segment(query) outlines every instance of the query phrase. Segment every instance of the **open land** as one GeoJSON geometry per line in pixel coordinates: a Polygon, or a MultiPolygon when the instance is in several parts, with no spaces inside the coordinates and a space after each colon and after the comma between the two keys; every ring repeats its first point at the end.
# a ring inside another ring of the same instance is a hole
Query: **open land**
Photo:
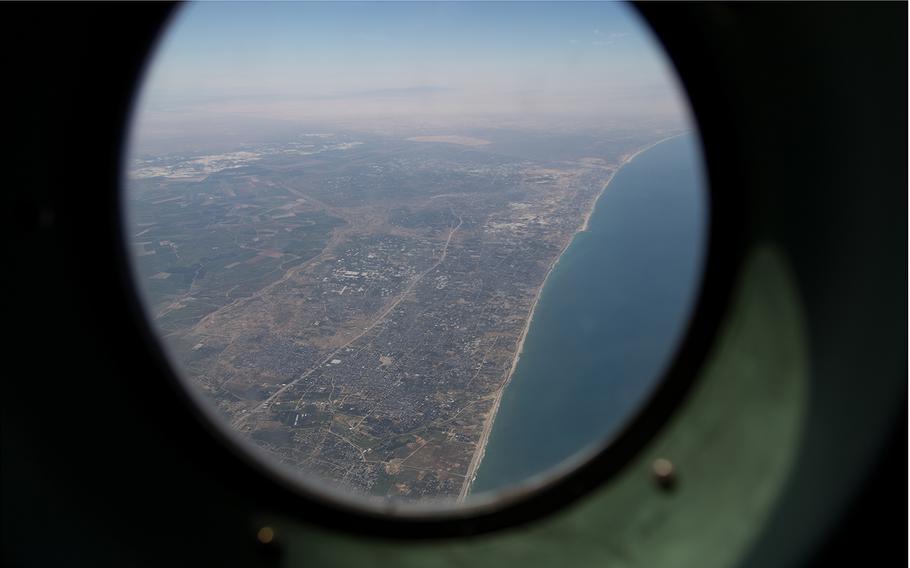
{"type": "Polygon", "coordinates": [[[274,143],[250,145],[223,153],[144,156],[134,162],[129,181],[130,236],[138,281],[151,315],[176,363],[232,427],[295,472],[328,480],[351,492],[387,498],[463,499],[467,495],[503,392],[514,369],[544,281],[573,236],[585,227],[596,200],[618,168],[637,151],[666,137],[667,132],[595,132],[546,136],[535,132],[492,130],[460,133],[417,133],[409,138],[350,132],[300,136],[274,143]]]}

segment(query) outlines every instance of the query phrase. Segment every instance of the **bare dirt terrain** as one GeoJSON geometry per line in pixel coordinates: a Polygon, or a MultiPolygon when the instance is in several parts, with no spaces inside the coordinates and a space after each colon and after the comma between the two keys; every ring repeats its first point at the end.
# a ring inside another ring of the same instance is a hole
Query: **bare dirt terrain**
{"type": "Polygon", "coordinates": [[[186,163],[225,166],[199,180],[188,180],[184,163],[141,164],[131,189],[137,272],[141,287],[177,365],[210,398],[230,425],[302,476],[320,476],[356,492],[380,497],[462,499],[466,496],[545,277],[576,232],[582,229],[595,201],[625,156],[662,136],[648,132],[639,137],[581,143],[572,159],[541,159],[525,152],[522,138],[493,141],[478,136],[428,135],[395,140],[309,139],[304,156],[280,145],[245,149],[225,156],[185,157],[186,163]]]}

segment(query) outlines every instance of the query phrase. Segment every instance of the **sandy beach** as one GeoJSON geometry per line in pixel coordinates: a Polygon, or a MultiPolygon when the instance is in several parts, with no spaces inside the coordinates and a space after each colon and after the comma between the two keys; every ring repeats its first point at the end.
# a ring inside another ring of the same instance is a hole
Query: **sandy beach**
{"type": "Polygon", "coordinates": [[[538,288],[533,302],[518,342],[511,366],[505,379],[500,387],[493,396],[493,404],[484,422],[483,430],[477,447],[468,468],[464,483],[458,498],[458,502],[462,502],[467,498],[479,467],[483,459],[494,421],[500,405],[503,393],[510,382],[520,359],[526,337],[531,324],[543,290],[550,275],[566,251],[574,240],[577,234],[587,230],[589,222],[598,202],[619,170],[639,155],[659,144],[682,135],[686,133],[679,133],[664,138],[638,149],[631,153],[624,155],[617,166],[613,169],[598,195],[593,199],[584,216],[583,221],[578,230],[569,238],[559,254],[551,264],[541,284],[538,288]]]}

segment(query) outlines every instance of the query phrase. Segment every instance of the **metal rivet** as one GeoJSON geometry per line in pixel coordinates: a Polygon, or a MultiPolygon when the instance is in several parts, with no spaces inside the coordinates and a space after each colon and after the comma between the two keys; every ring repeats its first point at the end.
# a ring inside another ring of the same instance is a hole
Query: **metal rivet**
{"type": "Polygon", "coordinates": [[[654,461],[652,465],[652,472],[658,484],[665,489],[672,487],[676,479],[676,472],[674,464],[666,458],[659,458],[654,461]]]}
{"type": "Polygon", "coordinates": [[[267,526],[262,526],[257,533],[257,538],[259,542],[263,544],[267,544],[271,543],[274,539],[274,531],[271,527],[267,526]]]}

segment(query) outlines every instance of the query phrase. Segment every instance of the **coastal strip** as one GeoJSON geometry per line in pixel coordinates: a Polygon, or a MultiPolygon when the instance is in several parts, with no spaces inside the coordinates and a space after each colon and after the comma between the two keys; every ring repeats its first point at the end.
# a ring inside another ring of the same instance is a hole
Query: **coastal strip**
{"type": "Polygon", "coordinates": [[[483,459],[495,419],[498,412],[504,391],[511,381],[523,350],[525,340],[531,325],[543,290],[553,270],[574,240],[578,233],[588,230],[589,221],[599,201],[619,170],[644,152],[662,143],[687,133],[682,132],[661,139],[638,149],[631,153],[623,155],[619,163],[610,174],[597,196],[593,199],[584,216],[583,222],[577,231],[567,241],[560,252],[550,265],[544,278],[537,290],[523,330],[518,341],[512,363],[504,381],[492,396],[493,403],[486,417],[481,435],[466,474],[464,483],[458,497],[458,503],[464,502],[468,495],[475,479],[477,471],[483,459]]]}

